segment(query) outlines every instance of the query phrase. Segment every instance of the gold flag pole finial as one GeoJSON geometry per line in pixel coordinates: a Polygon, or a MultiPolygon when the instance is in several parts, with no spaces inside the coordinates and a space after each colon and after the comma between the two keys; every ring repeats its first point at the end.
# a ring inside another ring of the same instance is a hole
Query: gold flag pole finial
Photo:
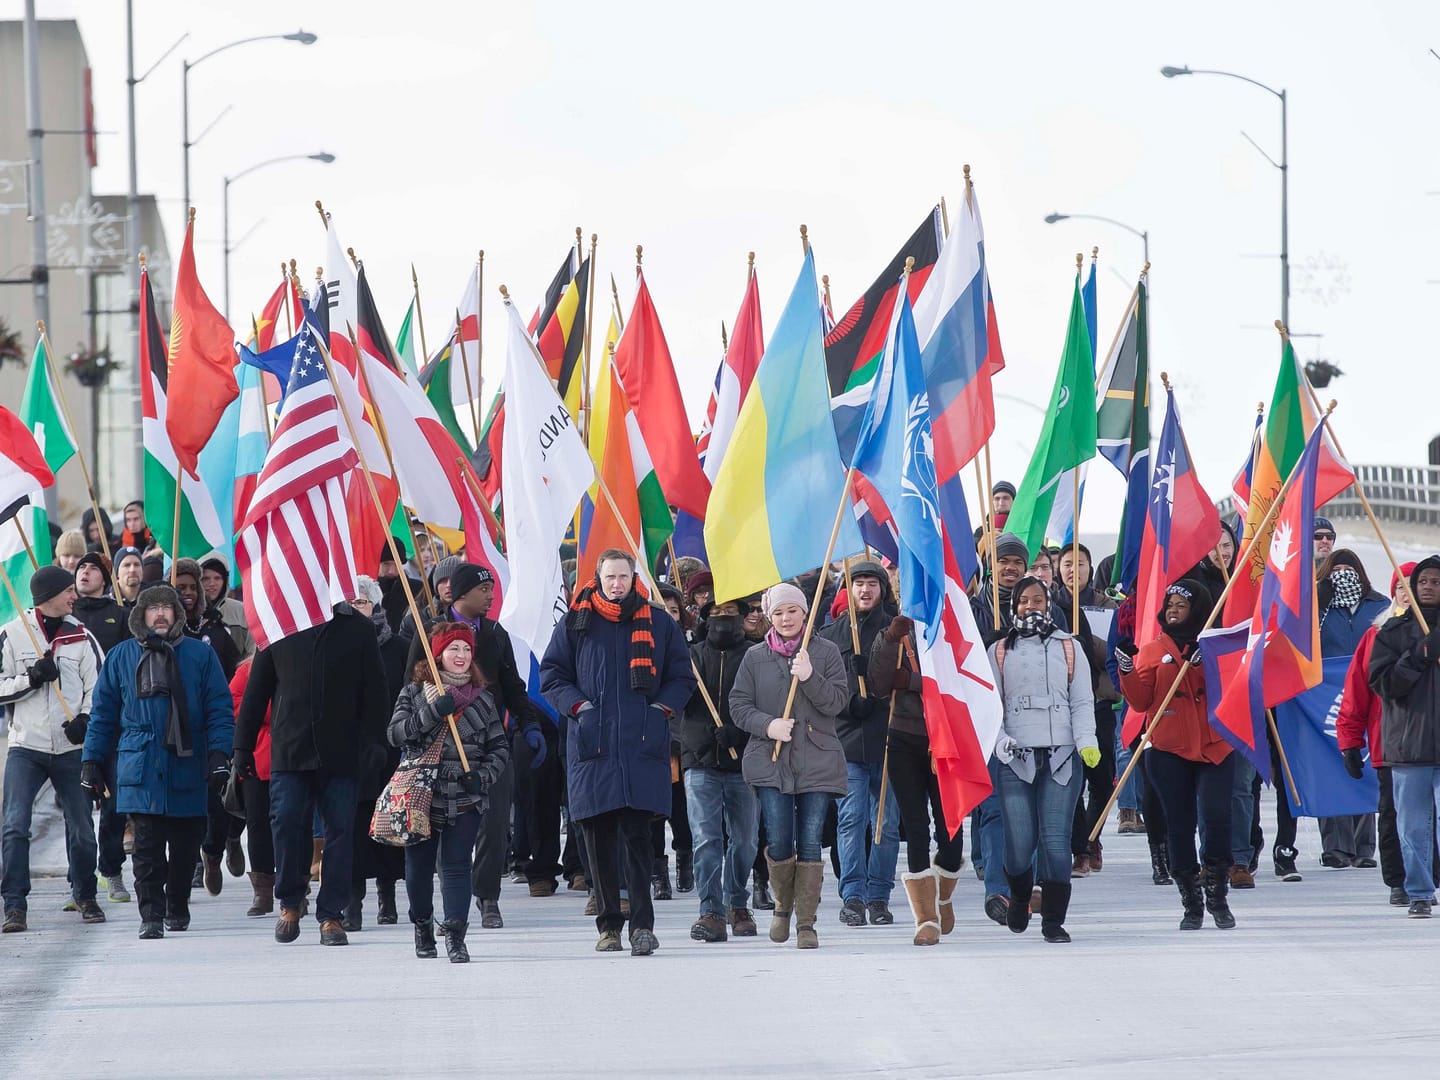
{"type": "Polygon", "coordinates": [[[810,244],[808,238],[808,226],[802,223],[799,228],[802,244],[803,251],[808,254],[810,250],[810,244]]]}
{"type": "Polygon", "coordinates": [[[635,246],[635,254],[637,270],[639,270],[642,264],[643,258],[643,246],[638,244],[635,246]]]}

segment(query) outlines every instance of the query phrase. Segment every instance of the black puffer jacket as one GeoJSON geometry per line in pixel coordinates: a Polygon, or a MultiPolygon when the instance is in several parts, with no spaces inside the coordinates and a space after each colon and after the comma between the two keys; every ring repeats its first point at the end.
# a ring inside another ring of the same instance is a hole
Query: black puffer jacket
{"type": "Polygon", "coordinates": [[[106,654],[122,641],[131,636],[128,620],[128,611],[109,596],[97,597],[77,596],[72,613],[74,618],[86,627],[96,639],[106,654]]]}
{"type": "MultiPolygon", "coordinates": [[[[1369,668],[1370,685],[1382,699],[1382,758],[1387,766],[1440,766],[1440,609],[1421,609],[1431,633],[1425,634],[1411,611],[1388,620],[1379,630],[1374,641],[1369,668]]],[[[1432,556],[1418,563],[1410,578],[1412,592],[1418,591],[1418,578],[1423,569],[1440,569],[1440,557],[1432,556]]]]}
{"type": "MultiPolygon", "coordinates": [[[[387,734],[390,745],[402,747],[407,756],[420,756],[438,735],[443,733],[439,771],[435,784],[431,815],[432,825],[443,828],[469,809],[478,808],[482,814],[488,810],[488,791],[508,763],[511,749],[490,693],[482,692],[456,717],[456,726],[471,770],[478,775],[482,794],[476,795],[466,790],[461,781],[463,771],[459,753],[444,716],[429,702],[438,695],[432,682],[410,683],[401,692],[388,726],[387,734]]],[[[497,807],[495,812],[508,813],[508,807],[497,807]]]]}
{"type": "Polygon", "coordinates": [[[690,647],[690,655],[723,723],[723,727],[718,727],[698,688],[678,720],[682,769],[712,768],[728,772],[739,772],[749,735],[733,724],[730,714],[729,699],[741,661],[753,644],[741,634],[739,642],[722,649],[703,639],[690,647]],[[734,748],[735,756],[730,755],[729,748],[734,748]]]}

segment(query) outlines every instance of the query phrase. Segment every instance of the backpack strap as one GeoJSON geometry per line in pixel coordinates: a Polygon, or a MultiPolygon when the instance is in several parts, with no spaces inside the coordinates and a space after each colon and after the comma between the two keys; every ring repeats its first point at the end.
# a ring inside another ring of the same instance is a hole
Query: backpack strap
{"type": "Polygon", "coordinates": [[[995,654],[997,673],[999,677],[999,681],[1003,683],[1004,673],[1004,665],[1007,648],[1006,639],[1002,637],[995,643],[995,654]]]}

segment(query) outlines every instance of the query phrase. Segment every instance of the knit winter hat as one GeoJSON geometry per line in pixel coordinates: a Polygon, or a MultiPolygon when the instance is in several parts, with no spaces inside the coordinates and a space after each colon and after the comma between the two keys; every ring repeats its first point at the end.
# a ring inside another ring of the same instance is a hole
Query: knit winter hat
{"type": "Polygon", "coordinates": [[[995,483],[992,489],[992,495],[1007,494],[1013,499],[1017,495],[1017,491],[1014,485],[1008,481],[1002,480],[995,483]]]}
{"type": "Polygon", "coordinates": [[[464,624],[453,623],[444,625],[444,629],[434,634],[431,639],[431,646],[433,654],[438,659],[448,645],[456,641],[462,641],[474,649],[474,634],[470,627],[464,624]]]}
{"type": "Polygon", "coordinates": [[[1018,536],[1012,533],[1001,533],[996,536],[995,543],[995,558],[997,563],[1002,558],[1009,556],[1017,556],[1022,559],[1027,568],[1031,563],[1030,554],[1027,546],[1018,536]]]}
{"type": "Polygon", "coordinates": [[[133,546],[124,546],[115,550],[114,555],[113,567],[117,571],[126,559],[133,557],[143,563],[144,555],[139,549],[133,546]]]}
{"type": "Polygon", "coordinates": [[[779,607],[792,604],[799,606],[802,610],[808,613],[809,607],[808,601],[804,593],[796,586],[788,582],[783,582],[773,586],[764,593],[763,604],[763,611],[767,618],[772,618],[774,613],[779,607]]]}
{"type": "Polygon", "coordinates": [[[112,576],[109,562],[101,552],[89,552],[82,557],[77,564],[76,571],[78,575],[79,566],[92,565],[100,569],[106,590],[112,586],[112,576]]]}
{"type": "Polygon", "coordinates": [[[1328,518],[1317,516],[1314,520],[1313,527],[1313,531],[1327,530],[1333,534],[1336,532],[1335,528],[1328,518]]]}
{"type": "Polygon", "coordinates": [[[459,599],[467,593],[481,584],[494,581],[494,575],[488,567],[470,563],[463,563],[450,575],[452,602],[459,599]]]}
{"type": "MultiPolygon", "coordinates": [[[[197,560],[190,558],[182,558],[175,561],[173,565],[173,576],[177,578],[182,575],[193,577],[198,585],[201,579],[201,566],[197,560]]],[[[228,577],[228,569],[226,572],[228,577]]]]}
{"type": "Polygon", "coordinates": [[[74,584],[74,578],[71,573],[58,566],[39,567],[30,577],[30,587],[32,604],[37,606],[59,595],[74,584]]]}
{"type": "Polygon", "coordinates": [[[441,559],[436,565],[431,575],[431,581],[432,589],[437,587],[440,583],[451,579],[455,571],[464,563],[464,559],[456,554],[441,559]]]}

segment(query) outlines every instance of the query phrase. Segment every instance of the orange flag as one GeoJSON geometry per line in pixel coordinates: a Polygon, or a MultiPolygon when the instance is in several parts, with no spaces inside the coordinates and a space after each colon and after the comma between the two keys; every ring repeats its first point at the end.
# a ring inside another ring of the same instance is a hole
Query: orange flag
{"type": "Polygon", "coordinates": [[[180,467],[195,477],[198,455],[213,434],[225,409],[240,393],[233,369],[237,361],[233,332],[222,315],[214,308],[197,279],[193,249],[194,213],[192,209],[182,249],[175,286],[168,358],[168,400],[172,403],[165,422],[180,467]]]}

